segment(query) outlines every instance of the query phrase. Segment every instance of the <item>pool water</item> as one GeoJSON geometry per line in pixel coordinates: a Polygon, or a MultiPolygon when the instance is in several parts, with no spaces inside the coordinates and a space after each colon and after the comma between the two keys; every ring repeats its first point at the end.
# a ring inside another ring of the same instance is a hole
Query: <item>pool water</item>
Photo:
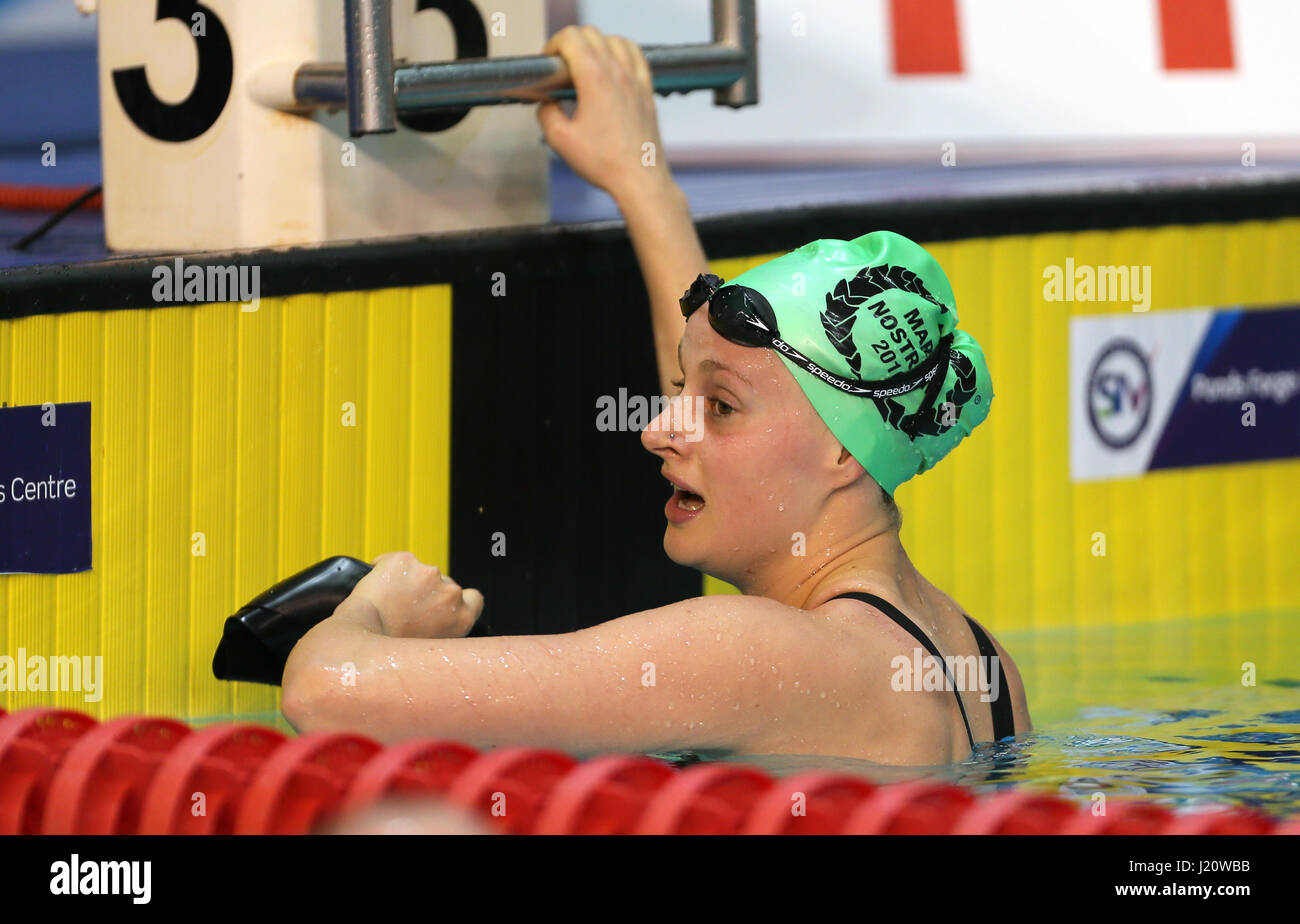
{"type": "Polygon", "coordinates": [[[1097,791],[1111,798],[1146,800],[1177,810],[1233,805],[1248,806],[1276,816],[1300,814],[1300,614],[1277,613],[1180,623],[1094,628],[1058,628],[997,632],[999,639],[1015,659],[1026,685],[1034,731],[1002,743],[981,745],[965,762],[938,768],[893,768],[853,759],[787,755],[734,758],[778,775],[816,768],[855,773],[883,782],[922,777],[952,781],[982,792],[1023,784],[1088,805],[1097,791]]]}

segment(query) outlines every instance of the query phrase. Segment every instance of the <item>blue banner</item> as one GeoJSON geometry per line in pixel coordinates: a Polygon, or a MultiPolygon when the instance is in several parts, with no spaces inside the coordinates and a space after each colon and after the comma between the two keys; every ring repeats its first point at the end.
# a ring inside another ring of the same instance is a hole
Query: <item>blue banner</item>
{"type": "Polygon", "coordinates": [[[1275,459],[1300,456],[1300,310],[1290,309],[1261,311],[1228,310],[1216,314],[1178,394],[1153,453],[1148,468],[1155,469],[1275,459]]]}
{"type": "Polygon", "coordinates": [[[91,460],[90,453],[91,407],[89,402],[0,408],[0,573],[58,574],[85,571],[92,567],[91,528],[91,460]]]}

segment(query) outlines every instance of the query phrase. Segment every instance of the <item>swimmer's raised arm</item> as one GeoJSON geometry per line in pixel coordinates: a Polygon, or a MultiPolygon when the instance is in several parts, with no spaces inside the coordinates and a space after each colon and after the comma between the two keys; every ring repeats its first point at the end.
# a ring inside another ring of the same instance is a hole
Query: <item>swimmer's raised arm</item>
{"type": "Polygon", "coordinates": [[[660,382],[665,394],[672,392],[671,381],[680,375],[675,352],[685,323],[677,300],[699,273],[708,272],[707,260],[693,223],[686,196],[674,179],[662,149],[650,69],[639,46],[627,39],[604,35],[592,26],[569,26],[552,36],[543,53],[561,55],[568,65],[577,91],[577,109],[572,118],[565,116],[558,102],[540,104],[537,115],[548,143],[583,178],[612,195],[624,216],[648,291],[660,382]]]}
{"type": "MultiPolygon", "coordinates": [[[[820,645],[808,629],[815,616],[762,597],[726,595],[697,598],[619,618],[591,628],[559,635],[476,638],[392,637],[387,631],[468,632],[463,612],[391,606],[393,600],[416,600],[440,582],[411,556],[385,556],[369,589],[393,594],[349,597],[334,615],[313,628],[294,648],[284,674],[282,710],[299,731],[352,730],[389,743],[413,737],[446,737],[479,746],[520,745],[551,747],[579,754],[652,751],[687,748],[743,752],[770,751],[801,734],[818,735],[816,716],[808,710],[813,686],[829,667],[843,678],[835,644],[820,645]]],[[[862,701],[850,691],[838,691],[845,701],[862,701]]],[[[888,678],[887,662],[881,661],[879,675],[888,678]]]]}

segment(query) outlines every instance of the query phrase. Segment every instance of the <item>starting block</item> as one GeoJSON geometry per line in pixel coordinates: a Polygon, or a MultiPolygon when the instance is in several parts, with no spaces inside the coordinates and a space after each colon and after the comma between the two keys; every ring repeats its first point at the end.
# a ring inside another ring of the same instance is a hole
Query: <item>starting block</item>
{"type": "MultiPolygon", "coordinates": [[[[532,108],[503,104],[573,97],[572,83],[560,57],[537,55],[547,39],[544,0],[345,0],[341,11],[337,0],[117,0],[98,4],[99,73],[106,241],[111,249],[180,251],[263,247],[543,223],[549,220],[548,156],[532,108]]],[[[757,102],[755,0],[713,0],[714,43],[644,48],[658,93],[713,88],[717,104],[740,106],[757,102]]]]}

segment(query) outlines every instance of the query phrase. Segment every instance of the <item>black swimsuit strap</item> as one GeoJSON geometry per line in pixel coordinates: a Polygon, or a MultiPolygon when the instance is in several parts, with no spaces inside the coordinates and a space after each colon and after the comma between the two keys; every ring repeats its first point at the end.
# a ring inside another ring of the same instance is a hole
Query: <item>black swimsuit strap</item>
{"type": "Polygon", "coordinates": [[[991,640],[975,621],[965,616],[975,638],[980,655],[997,670],[997,683],[998,695],[991,705],[993,719],[994,741],[1015,735],[1014,719],[1010,693],[1005,682],[1006,676],[1001,667],[1001,661],[991,640]]]}
{"type": "Polygon", "coordinates": [[[921,629],[892,604],[876,595],[859,592],[852,592],[839,595],[831,599],[854,599],[868,604],[877,608],[917,639],[926,650],[943,666],[945,675],[956,697],[972,750],[975,746],[975,741],[962,698],[952,675],[937,648],[921,629]]]}

